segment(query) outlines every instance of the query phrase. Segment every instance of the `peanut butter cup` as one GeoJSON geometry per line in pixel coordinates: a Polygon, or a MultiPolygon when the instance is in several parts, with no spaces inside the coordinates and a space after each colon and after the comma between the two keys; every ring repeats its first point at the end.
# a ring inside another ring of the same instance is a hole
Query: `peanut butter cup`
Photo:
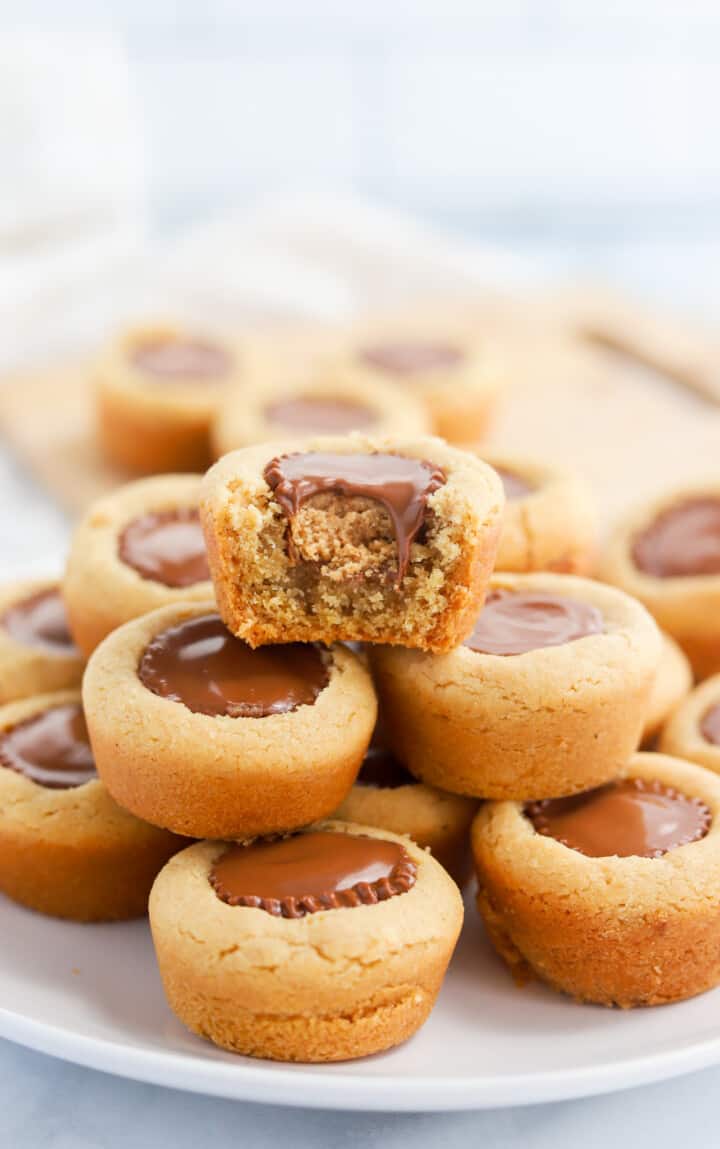
{"type": "Polygon", "coordinates": [[[196,508],[178,508],[171,510],[147,513],[131,521],[122,531],[118,540],[118,554],[121,560],[135,570],[143,577],[173,588],[186,588],[210,578],[204,540],[198,512],[196,508]]]}
{"type": "Polygon", "coordinates": [[[377,423],[378,419],[377,413],[361,402],[355,402],[347,398],[317,395],[289,397],[270,403],[265,409],[265,416],[270,423],[286,429],[318,433],[342,433],[370,427],[377,423]]]}
{"type": "Polygon", "coordinates": [[[371,905],[408,891],[415,884],[417,868],[403,847],[396,842],[379,838],[328,831],[311,831],[276,841],[231,846],[215,863],[209,878],[218,897],[229,905],[259,908],[276,916],[295,918],[325,910],[371,905]]]}
{"type": "Polygon", "coordinates": [[[641,571],[657,578],[675,578],[720,574],[720,498],[697,497],[672,505],[658,515],[653,522],[636,536],[632,549],[634,562],[641,571]]]}
{"type": "Polygon", "coordinates": [[[64,603],[59,591],[53,588],[41,591],[11,605],[0,617],[0,623],[14,640],[25,645],[43,647],[54,652],[69,655],[78,654],[69,631],[64,603]]]}
{"type": "Polygon", "coordinates": [[[425,519],[427,499],[445,483],[445,476],[440,468],[429,462],[403,456],[378,453],[366,454],[336,454],[328,452],[296,453],[273,459],[265,468],[264,477],[287,518],[291,520],[310,499],[324,492],[336,493],[346,498],[359,497],[369,498],[381,504],[389,514],[396,538],[398,558],[396,585],[400,584],[407,571],[411,546],[421,530],[425,519]]]}
{"type": "Polygon", "coordinates": [[[400,376],[419,376],[458,367],[465,360],[465,355],[461,348],[450,344],[417,340],[412,342],[402,342],[380,344],[361,348],[358,353],[359,360],[370,367],[388,374],[400,376]]]}
{"type": "Polygon", "coordinates": [[[703,716],[701,722],[700,727],[703,737],[712,744],[720,746],[720,703],[710,707],[703,716]]]}
{"type": "Polygon", "coordinates": [[[717,773],[663,753],[631,754],[620,777],[574,796],[522,804],[515,802],[487,802],[477,814],[471,834],[478,885],[477,903],[491,943],[518,977],[535,976],[580,1001],[625,1008],[663,1004],[684,1000],[720,984],[720,918],[717,911],[717,891],[720,884],[720,778],[717,773]]]}
{"type": "Polygon", "coordinates": [[[222,378],[230,373],[232,365],[230,357],[224,349],[207,341],[175,338],[159,338],[140,343],[131,350],[129,356],[130,362],[145,375],[157,381],[179,382],[214,381],[222,378]]]}
{"type": "Polygon", "coordinates": [[[701,801],[685,795],[661,782],[634,778],[612,782],[581,794],[563,798],[540,801],[527,806],[525,812],[538,833],[554,838],[566,846],[589,857],[636,857],[659,858],[669,851],[703,838],[709,830],[712,820],[711,810],[701,801]]]}
{"type": "Polygon", "coordinates": [[[0,734],[0,765],[22,774],[37,784],[50,789],[67,789],[79,786],[97,777],[83,712],[79,704],[67,703],[35,714],[0,734]]]}
{"type": "Polygon", "coordinates": [[[157,695],[181,703],[194,713],[220,716],[260,718],[292,711],[303,705],[312,705],[328,682],[327,666],[319,649],[311,645],[289,644],[264,647],[254,650],[230,634],[217,614],[208,614],[184,621],[157,634],[143,651],[138,670],[139,678],[147,688],[157,695]]]}
{"type": "Polygon", "coordinates": [[[494,590],[487,598],[471,636],[463,644],[478,653],[502,656],[518,655],[538,649],[561,645],[591,635],[604,633],[604,622],[600,609],[588,602],[541,591],[516,591],[494,590]]]}

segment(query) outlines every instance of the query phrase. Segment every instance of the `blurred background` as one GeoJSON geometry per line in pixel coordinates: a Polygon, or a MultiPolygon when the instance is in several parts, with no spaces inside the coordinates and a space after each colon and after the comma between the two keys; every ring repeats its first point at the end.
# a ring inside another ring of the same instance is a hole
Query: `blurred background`
{"type": "Polygon", "coordinates": [[[290,0],[97,0],[93,3],[0,0],[0,319],[14,328],[23,303],[37,307],[52,285],[92,295],[99,267],[120,267],[149,241],[164,251],[201,224],[231,216],[237,228],[261,212],[265,233],[279,215],[314,213],[315,226],[350,219],[350,206],[368,203],[414,217],[465,242],[488,245],[503,258],[489,270],[496,274],[597,277],[713,316],[716,305],[720,248],[720,156],[716,120],[720,97],[720,7],[711,0],[627,0],[623,3],[515,0],[367,0],[362,5],[290,0]]]}

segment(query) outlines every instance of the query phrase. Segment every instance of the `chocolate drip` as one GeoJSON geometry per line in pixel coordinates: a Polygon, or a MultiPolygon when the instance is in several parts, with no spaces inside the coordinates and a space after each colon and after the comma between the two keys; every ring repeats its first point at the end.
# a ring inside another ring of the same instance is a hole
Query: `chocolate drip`
{"type": "Polygon", "coordinates": [[[299,644],[273,645],[253,649],[227,631],[218,614],[208,614],[189,619],[156,635],[143,652],[138,669],[138,675],[142,683],[155,694],[185,705],[191,712],[217,716],[260,718],[293,711],[302,705],[312,705],[329,682],[329,673],[322,654],[316,646],[299,644]]]}
{"type": "Polygon", "coordinates": [[[526,806],[525,813],[538,833],[554,838],[566,846],[589,857],[630,856],[658,858],[673,849],[700,840],[708,833],[712,820],[711,811],[700,799],[687,796],[657,781],[648,782],[640,779],[627,779],[613,782],[575,796],[532,803],[526,806]]]}
{"type": "Polygon", "coordinates": [[[22,774],[41,786],[51,789],[65,789],[77,787],[97,777],[83,712],[80,704],[66,704],[51,708],[28,718],[0,734],[0,765],[22,774]]]}
{"type": "Polygon", "coordinates": [[[389,514],[397,542],[398,564],[395,585],[399,586],[408,570],[411,547],[424,524],[428,498],[446,482],[445,476],[440,468],[429,462],[403,456],[379,453],[363,454],[348,454],[313,452],[287,455],[272,459],[265,468],[264,477],[289,521],[296,515],[303,505],[319,493],[330,492],[346,497],[364,497],[380,503],[389,514]]]}
{"type": "Polygon", "coordinates": [[[185,588],[210,578],[203,534],[197,508],[178,508],[171,510],[147,513],[131,521],[120,534],[118,542],[118,554],[121,560],[139,573],[143,578],[155,581],[172,588],[185,588]]]}
{"type": "Polygon", "coordinates": [[[371,905],[408,891],[416,881],[416,866],[402,846],[386,839],[328,831],[310,831],[279,840],[255,842],[249,845],[233,845],[215,862],[210,874],[210,881],[218,897],[229,905],[261,909],[275,916],[294,918],[325,910],[371,905]]]}
{"type": "Polygon", "coordinates": [[[720,574],[720,499],[708,496],[689,499],[665,510],[643,531],[635,539],[632,550],[633,561],[640,571],[658,578],[685,577],[720,574]]]}
{"type": "Polygon", "coordinates": [[[54,588],[39,592],[10,606],[0,618],[0,623],[11,637],[23,645],[46,648],[57,654],[77,655],[78,651],[69,632],[65,605],[58,589],[54,588]]]}
{"type": "Polygon", "coordinates": [[[274,402],[265,408],[265,415],[268,421],[276,425],[306,432],[327,433],[344,433],[369,427],[377,422],[377,413],[364,404],[340,397],[328,397],[317,395],[308,395],[303,397],[288,398],[274,402]]]}
{"type": "Polygon", "coordinates": [[[591,635],[603,633],[604,627],[602,615],[596,607],[583,601],[540,591],[516,592],[496,590],[489,595],[472,633],[464,644],[475,652],[501,656],[517,655],[537,649],[560,645],[591,635]]]}

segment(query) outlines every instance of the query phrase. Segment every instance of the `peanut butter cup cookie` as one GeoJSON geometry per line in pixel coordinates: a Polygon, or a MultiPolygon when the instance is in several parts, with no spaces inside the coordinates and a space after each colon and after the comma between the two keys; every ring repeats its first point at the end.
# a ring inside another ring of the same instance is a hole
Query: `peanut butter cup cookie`
{"type": "Polygon", "coordinates": [[[239,383],[242,372],[238,349],[220,340],[170,326],[131,329],[115,340],[95,368],[98,426],[102,449],[109,461],[132,474],[150,474],[179,471],[203,471],[211,460],[210,430],[224,388],[239,383]]]}
{"type": "MultiPolygon", "coordinates": [[[[662,646],[660,659],[653,683],[648,704],[642,738],[642,746],[649,746],[657,736],[664,724],[690,691],[693,683],[692,669],[687,658],[677,643],[667,633],[662,633],[662,646]]],[[[678,754],[679,757],[690,758],[688,754],[678,754]]]]}
{"type": "Polygon", "coordinates": [[[720,774],[720,673],[703,682],[676,708],[663,729],[659,742],[659,748],[664,753],[681,757],[694,762],[720,774]]]}
{"type": "Polygon", "coordinates": [[[57,581],[28,580],[4,585],[0,589],[0,704],[42,693],[79,686],[85,662],[70,633],[65,605],[57,581]]]}
{"type": "Polygon", "coordinates": [[[595,517],[590,494],[582,482],[569,472],[553,465],[525,459],[482,452],[483,459],[491,465],[502,478],[506,499],[502,533],[496,560],[496,569],[505,572],[529,572],[543,570],[574,574],[587,574],[592,567],[595,539],[595,517]]]}
{"type": "Polygon", "coordinates": [[[146,821],[195,837],[243,838],[295,829],[335,810],[352,785],[371,737],[376,717],[375,695],[368,671],[356,655],[339,645],[330,649],[293,643],[254,650],[227,632],[212,603],[165,607],[126,624],[107,637],[90,658],[83,683],[84,703],[98,772],[117,802],[146,821]]]}
{"type": "Polygon", "coordinates": [[[720,486],[709,485],[672,493],[638,511],[616,531],[609,544],[601,566],[601,577],[621,587],[644,603],[662,627],[676,639],[689,658],[696,676],[702,678],[720,670],[720,486]]]}
{"type": "Polygon", "coordinates": [[[170,1008],[189,1029],[223,1047],[245,1055],[285,1061],[328,1062],[367,1056],[403,1042],[422,1026],[433,1006],[461,928],[463,909],[457,887],[434,859],[408,840],[388,832],[332,820],[281,840],[255,842],[247,846],[210,842],[194,845],[174,858],[158,876],[151,895],[150,918],[158,963],[170,1008]]]}
{"type": "Polygon", "coordinates": [[[187,843],[171,834],[145,824],[117,806],[97,776],[78,691],[40,695],[0,707],[0,889],[13,900],[45,914],[81,921],[116,920],[144,915],[153,879],[170,856],[187,843]]]}
{"type": "Polygon", "coordinates": [[[79,647],[88,655],[106,635],[123,623],[159,607],[183,601],[207,601],[214,597],[198,508],[200,477],[180,475],[170,475],[135,481],[94,502],[74,533],[62,590],[67,607],[71,631],[79,647]]]}
{"type": "Polygon", "coordinates": [[[367,382],[379,380],[408,391],[425,403],[434,433],[453,443],[469,444],[478,441],[487,429],[504,385],[504,371],[497,352],[486,339],[480,340],[470,334],[467,323],[454,323],[446,317],[438,319],[434,328],[426,315],[415,321],[404,318],[393,318],[356,327],[334,350],[328,350],[317,362],[318,373],[333,379],[348,381],[361,395],[367,382]]]}
{"type": "Polygon", "coordinates": [[[478,803],[473,799],[447,793],[419,782],[382,743],[377,733],[368,750],[355,783],[334,816],[342,820],[372,826],[410,837],[421,848],[428,849],[460,886],[469,879],[472,869],[469,831],[478,803]]]}
{"type": "Polygon", "coordinates": [[[720,983],[720,918],[716,910],[720,876],[720,780],[710,772],[684,761],[658,754],[637,754],[627,762],[623,776],[601,787],[576,796],[536,802],[524,807],[512,802],[488,803],[480,810],[473,827],[473,849],[479,885],[478,905],[493,945],[508,964],[520,974],[530,972],[579,1000],[625,1007],[668,1003],[696,995],[720,983]]]}
{"type": "Polygon", "coordinates": [[[490,592],[471,635],[456,650],[439,657],[393,647],[371,647],[369,652],[389,745],[414,774],[427,783],[448,791],[480,797],[526,799],[570,794],[613,778],[638,744],[660,652],[660,633],[643,606],[615,589],[570,575],[493,575],[490,592]]]}
{"type": "Polygon", "coordinates": [[[353,435],[316,440],[300,451],[275,444],[249,448],[226,455],[205,476],[201,510],[219,609],[228,628],[252,645],[291,641],[341,641],[396,642],[431,650],[448,650],[469,633],[494,560],[500,530],[503,501],[502,485],[494,471],[472,455],[452,448],[434,438],[379,440],[353,435]]]}
{"type": "Polygon", "coordinates": [[[361,390],[352,382],[303,376],[302,372],[296,379],[273,375],[250,380],[252,385],[231,389],[221,404],[214,424],[213,439],[216,457],[242,447],[281,438],[303,441],[324,434],[343,434],[359,430],[380,437],[395,433],[415,437],[430,431],[430,422],[423,404],[410,393],[379,381],[368,381],[361,390]]]}

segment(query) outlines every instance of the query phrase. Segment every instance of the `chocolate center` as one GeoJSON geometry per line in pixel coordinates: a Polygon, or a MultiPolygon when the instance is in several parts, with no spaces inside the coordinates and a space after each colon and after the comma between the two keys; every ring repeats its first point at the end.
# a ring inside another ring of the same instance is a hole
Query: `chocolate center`
{"type": "Polygon", "coordinates": [[[208,614],[187,620],[156,635],[143,652],[138,669],[140,681],[156,695],[183,704],[192,712],[216,716],[260,718],[293,711],[302,705],[312,705],[329,681],[328,671],[317,646],[297,644],[274,645],[253,649],[227,631],[218,614],[208,614]]]}
{"type": "Polygon", "coordinates": [[[428,374],[458,367],[465,359],[465,353],[458,347],[448,344],[418,341],[392,343],[363,347],[357,354],[361,362],[383,372],[399,376],[411,376],[428,374]]]}
{"type": "Polygon", "coordinates": [[[398,843],[378,838],[327,831],[310,831],[279,840],[232,846],[215,862],[210,874],[210,881],[218,897],[229,905],[259,908],[276,916],[295,918],[323,910],[373,904],[409,890],[416,881],[416,867],[403,847],[398,843]]]}
{"type": "Polygon", "coordinates": [[[710,707],[705,713],[702,718],[700,727],[703,737],[709,742],[716,745],[720,745],[720,702],[710,707]]]}
{"type": "Polygon", "coordinates": [[[713,819],[710,810],[701,800],[689,797],[657,781],[647,782],[638,778],[613,782],[575,796],[532,803],[525,808],[525,813],[538,833],[552,837],[566,846],[589,857],[630,856],[657,858],[671,850],[701,839],[707,834],[713,819]]]}
{"type": "Polygon", "coordinates": [[[523,478],[517,474],[502,467],[494,466],[494,469],[502,481],[505,495],[508,500],[517,500],[525,497],[533,491],[534,487],[523,478]]]}
{"type": "Polygon", "coordinates": [[[342,454],[313,452],[287,455],[273,459],[265,468],[264,477],[288,520],[292,520],[302,506],[315,496],[325,492],[332,492],[345,497],[361,496],[376,501],[384,507],[390,516],[397,544],[398,562],[396,585],[400,585],[408,567],[411,547],[424,523],[428,497],[445,484],[445,476],[440,468],[429,462],[397,455],[377,453],[367,454],[342,454]]]}
{"type": "Polygon", "coordinates": [[[342,398],[310,396],[290,398],[273,403],[265,408],[265,415],[268,421],[279,426],[306,431],[343,433],[373,425],[377,422],[377,415],[372,409],[361,403],[342,398]]]}
{"type": "Polygon", "coordinates": [[[196,340],[161,337],[144,342],[132,350],[129,356],[131,363],[144,374],[160,381],[182,382],[203,380],[214,381],[226,376],[231,370],[231,358],[220,346],[201,340],[196,340]]]}
{"type": "Polygon", "coordinates": [[[53,588],[33,595],[9,607],[0,618],[0,622],[9,635],[16,641],[24,645],[47,648],[57,654],[76,655],[78,651],[69,632],[65,605],[58,589],[53,588]]]}
{"type": "Polygon", "coordinates": [[[566,644],[586,636],[603,633],[604,627],[602,614],[594,605],[578,600],[540,591],[516,592],[497,590],[489,594],[471,635],[463,644],[476,652],[504,656],[522,654],[536,649],[566,644]]]}
{"type": "Polygon", "coordinates": [[[356,783],[364,786],[383,789],[395,789],[407,785],[417,784],[417,780],[398,760],[391,751],[384,747],[371,744],[367,751],[357,778],[356,783]]]}
{"type": "Polygon", "coordinates": [[[666,578],[720,574],[720,498],[701,497],[688,500],[662,512],[653,523],[636,537],[632,551],[634,563],[642,571],[657,578],[666,578]]]}
{"type": "Polygon", "coordinates": [[[22,774],[41,786],[52,789],[65,789],[77,787],[97,777],[83,712],[80,704],[67,704],[54,707],[33,716],[0,734],[0,765],[22,774]]]}
{"type": "Polygon", "coordinates": [[[131,521],[121,533],[118,542],[118,553],[121,560],[134,569],[144,578],[159,582],[171,588],[184,588],[209,579],[210,575],[202,530],[198,510],[191,508],[179,508],[174,510],[148,513],[131,521]]]}

